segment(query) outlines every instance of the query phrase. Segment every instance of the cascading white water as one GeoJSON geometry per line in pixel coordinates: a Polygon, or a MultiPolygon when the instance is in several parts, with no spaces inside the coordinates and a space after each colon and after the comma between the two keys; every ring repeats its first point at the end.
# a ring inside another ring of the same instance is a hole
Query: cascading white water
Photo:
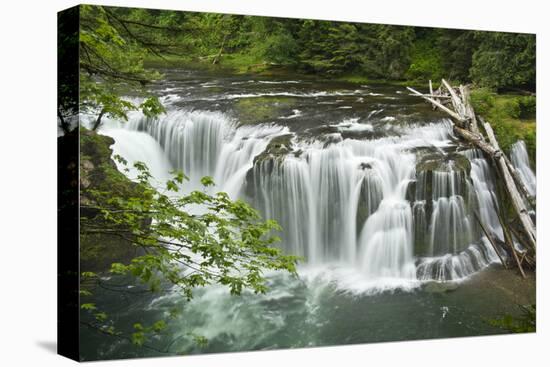
{"type": "Polygon", "coordinates": [[[510,153],[510,159],[513,165],[516,169],[521,179],[528,191],[531,196],[536,196],[536,178],[535,174],[532,170],[530,164],[526,145],[524,141],[520,140],[513,144],[510,153]]]}
{"type": "Polygon", "coordinates": [[[225,136],[229,133],[230,122],[222,113],[212,113],[169,111],[165,117],[158,119],[148,119],[139,115],[129,120],[128,127],[134,130],[147,132],[158,141],[165,151],[168,157],[174,166],[181,169],[193,179],[211,175],[215,170],[225,136]]]}
{"type": "Polygon", "coordinates": [[[372,166],[376,171],[380,178],[383,196],[378,208],[373,214],[368,217],[361,232],[360,245],[361,252],[360,267],[371,277],[416,279],[413,252],[412,211],[409,203],[406,199],[406,193],[409,182],[414,178],[414,155],[403,151],[401,146],[386,146],[382,143],[374,152],[375,159],[372,166]]]}
{"type": "Polygon", "coordinates": [[[223,190],[235,198],[239,196],[246,174],[253,166],[253,158],[265,150],[268,143],[271,138],[289,133],[288,128],[272,125],[261,125],[259,126],[245,126],[233,130],[232,134],[229,134],[221,149],[214,175],[215,181],[219,183],[223,190]]]}
{"type": "MultiPolygon", "coordinates": [[[[423,257],[419,262],[417,268],[417,274],[420,279],[426,280],[433,279],[441,281],[452,279],[462,279],[475,272],[498,260],[497,255],[486,238],[482,236],[478,225],[475,220],[475,212],[479,212],[479,216],[483,223],[496,235],[501,236],[502,232],[494,206],[496,202],[492,197],[494,190],[492,182],[493,178],[487,162],[481,153],[476,150],[468,150],[460,153],[467,158],[470,164],[469,175],[466,171],[454,168],[454,161],[450,161],[427,174],[420,174],[420,181],[425,181],[427,177],[431,177],[431,186],[425,182],[417,187],[417,199],[429,200],[422,188],[431,187],[431,208],[432,212],[428,226],[427,235],[418,234],[419,242],[427,242],[430,246],[423,252],[428,257],[423,257]]],[[[426,216],[425,201],[418,201],[415,205],[415,210],[417,229],[426,228],[426,216]]]]}
{"type": "Polygon", "coordinates": [[[488,230],[499,239],[503,242],[504,238],[503,231],[499,221],[497,213],[498,207],[498,202],[495,193],[494,177],[489,165],[482,152],[476,149],[473,149],[462,152],[469,160],[471,164],[471,169],[470,176],[476,195],[480,219],[488,230]]]}
{"type": "Polygon", "coordinates": [[[129,129],[146,132],[156,139],[164,149],[172,165],[181,170],[190,177],[191,187],[197,187],[200,179],[205,176],[212,176],[222,189],[233,197],[237,197],[242,186],[245,174],[252,166],[253,158],[265,149],[270,138],[288,132],[287,128],[274,125],[263,125],[255,128],[243,127],[236,129],[233,121],[221,113],[206,111],[183,111],[171,110],[165,117],[158,119],[149,119],[139,115],[135,115],[129,121],[127,125],[129,129]]]}
{"type": "MultiPolygon", "coordinates": [[[[428,187],[427,176],[415,172],[417,157],[413,150],[420,147],[439,149],[449,146],[450,128],[448,121],[420,126],[396,127],[402,136],[368,140],[342,139],[340,133],[333,133],[322,138],[304,141],[290,134],[288,128],[272,124],[239,126],[226,115],[218,112],[172,110],[160,119],[148,119],[133,113],[125,127],[130,134],[148,134],[157,141],[157,150],[151,156],[162,154],[169,162],[168,166],[181,169],[196,183],[201,176],[212,176],[218,184],[217,189],[228,192],[233,198],[242,197],[248,200],[268,218],[276,219],[283,228],[281,245],[287,252],[305,257],[310,265],[335,263],[354,268],[368,280],[393,279],[405,282],[434,279],[441,280],[460,279],[494,261],[492,251],[474,228],[471,218],[472,192],[477,192],[481,218],[490,218],[492,230],[499,230],[482,187],[492,195],[491,179],[485,170],[483,158],[472,152],[463,153],[472,161],[471,177],[474,189],[469,188],[465,175],[450,164],[446,169],[430,172],[430,194],[426,197],[408,198],[409,185],[416,181],[417,193],[428,187]],[[422,254],[417,253],[418,242],[428,241],[430,250],[422,254]],[[282,141],[270,147],[270,142],[276,137],[282,141]]],[[[369,126],[361,131],[372,131],[369,126]]]]}
{"type": "MultiPolygon", "coordinates": [[[[123,124],[113,118],[104,117],[102,125],[99,133],[113,138],[115,142],[112,146],[113,151],[113,155],[118,155],[128,160],[126,165],[121,164],[118,160],[114,160],[117,167],[121,172],[125,172],[130,179],[135,179],[139,172],[132,166],[136,162],[142,162],[146,163],[153,177],[150,183],[159,188],[163,188],[172,171],[173,167],[166,155],[164,149],[154,137],[145,132],[136,131],[128,128],[128,124],[123,124]]],[[[93,124],[93,120],[88,118],[90,116],[80,116],[80,120],[83,125],[89,127],[93,124]]],[[[141,118],[142,115],[138,113],[130,113],[130,121],[141,118]]]]}
{"type": "Polygon", "coordinates": [[[432,214],[429,227],[429,239],[431,256],[450,253],[455,254],[461,251],[474,240],[472,230],[471,218],[468,212],[464,198],[469,194],[469,186],[465,179],[465,174],[451,165],[447,165],[445,170],[437,170],[432,172],[432,214]]]}

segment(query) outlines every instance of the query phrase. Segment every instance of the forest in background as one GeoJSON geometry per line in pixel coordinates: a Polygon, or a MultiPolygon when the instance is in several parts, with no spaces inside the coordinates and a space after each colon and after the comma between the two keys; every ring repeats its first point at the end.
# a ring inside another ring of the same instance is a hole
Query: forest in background
{"type": "MultiPolygon", "coordinates": [[[[97,118],[97,127],[104,115],[125,119],[126,111],[139,108],[147,115],[154,116],[164,111],[155,98],[148,98],[141,106],[133,106],[119,97],[123,94],[119,86],[129,85],[133,93],[140,91],[147,97],[146,84],[163,77],[155,70],[159,67],[206,67],[225,68],[240,73],[260,73],[266,75],[288,71],[316,77],[362,83],[375,81],[425,85],[430,78],[436,85],[443,77],[453,84],[466,83],[472,86],[472,102],[476,111],[494,124],[495,132],[505,152],[517,139],[526,141],[531,161],[536,164],[536,35],[526,34],[402,26],[237,15],[83,5],[73,9],[79,13],[80,25],[78,43],[64,42],[79,50],[80,88],[80,111],[104,110],[97,118]]],[[[60,126],[65,130],[67,116],[74,115],[77,106],[69,103],[76,91],[71,83],[61,83],[60,126]]],[[[75,77],[64,71],[69,81],[75,77]]],[[[59,51],[71,54],[71,49],[59,51]]]]}
{"type": "Polygon", "coordinates": [[[245,70],[258,66],[288,66],[305,73],[320,73],[333,77],[350,76],[388,80],[439,80],[443,78],[459,82],[472,82],[479,86],[500,90],[514,89],[535,90],[536,37],[532,34],[524,34],[358,23],[206,13],[126,8],[110,8],[113,13],[127,22],[125,31],[143,39],[144,47],[149,43],[160,47],[152,54],[169,59],[201,60],[216,64],[223,64],[245,70]]]}

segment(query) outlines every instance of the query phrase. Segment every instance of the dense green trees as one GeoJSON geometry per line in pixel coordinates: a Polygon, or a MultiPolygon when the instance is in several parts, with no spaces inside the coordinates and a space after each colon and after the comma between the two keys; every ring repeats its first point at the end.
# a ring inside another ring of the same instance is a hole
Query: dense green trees
{"type": "Polygon", "coordinates": [[[475,37],[480,43],[479,47],[474,51],[472,58],[472,67],[470,70],[470,77],[481,85],[493,88],[502,88],[520,86],[534,88],[536,71],[536,41],[534,35],[501,33],[493,32],[476,32],[475,37]]]}
{"type": "Polygon", "coordinates": [[[442,77],[463,82],[473,82],[481,86],[497,89],[515,87],[533,89],[535,84],[535,35],[399,26],[310,20],[193,13],[187,13],[184,22],[186,28],[194,28],[193,37],[181,38],[180,46],[190,58],[194,56],[210,59],[222,53],[236,57],[241,57],[244,62],[261,62],[291,65],[303,71],[331,75],[353,74],[378,79],[438,79],[442,77]]]}
{"type": "MultiPolygon", "coordinates": [[[[531,89],[535,87],[535,35],[370,24],[203,13],[125,8],[81,6],[81,65],[85,83],[95,76],[132,83],[146,83],[156,76],[143,68],[143,60],[153,56],[162,57],[171,56],[182,59],[241,66],[265,63],[292,66],[302,71],[330,75],[358,75],[373,79],[438,79],[442,77],[463,82],[474,82],[480,86],[498,89],[515,87],[531,89]]],[[[93,106],[102,105],[116,115],[128,107],[111,103],[111,92],[91,90],[91,94],[104,96],[104,100],[91,99],[87,102],[93,106]]]]}
{"type": "Polygon", "coordinates": [[[162,113],[164,109],[155,96],[149,96],[144,86],[159,77],[159,73],[143,68],[143,59],[147,51],[158,53],[156,41],[152,41],[131,31],[128,23],[132,20],[123,20],[110,8],[86,5],[80,5],[80,14],[79,46],[80,56],[80,113],[96,113],[93,131],[101,125],[103,115],[125,120],[128,111],[137,109],[141,109],[146,116],[153,116],[162,113]],[[130,87],[146,99],[138,104],[120,98],[120,86],[130,87]]]}
{"type": "MultiPolygon", "coordinates": [[[[170,18],[174,26],[185,29],[184,33],[172,38],[172,43],[184,58],[205,60],[215,63],[243,66],[247,64],[271,63],[287,65],[308,73],[321,73],[329,76],[348,75],[359,75],[368,78],[397,80],[414,79],[438,79],[442,77],[463,82],[473,82],[480,86],[496,89],[517,88],[535,89],[535,65],[536,43],[534,35],[400,26],[326,21],[199,13],[177,13],[170,18]]],[[[141,17],[148,22],[155,22],[156,17],[167,18],[163,11],[155,15],[153,10],[126,10],[124,15],[133,19],[141,17]]]]}

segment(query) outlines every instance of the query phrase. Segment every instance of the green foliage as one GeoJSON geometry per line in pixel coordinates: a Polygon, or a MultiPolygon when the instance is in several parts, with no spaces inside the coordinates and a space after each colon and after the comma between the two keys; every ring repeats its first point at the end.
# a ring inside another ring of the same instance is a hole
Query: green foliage
{"type": "Polygon", "coordinates": [[[143,113],[146,117],[152,118],[157,116],[166,112],[165,108],[164,107],[157,98],[153,97],[149,97],[143,102],[139,105],[139,108],[143,113]]]}
{"type": "Polygon", "coordinates": [[[477,114],[485,116],[488,114],[490,109],[494,106],[495,96],[496,94],[488,88],[479,88],[472,91],[471,96],[471,101],[477,114]]]}
{"type": "Polygon", "coordinates": [[[414,31],[409,27],[404,27],[347,23],[323,21],[304,20],[297,35],[298,44],[301,51],[298,57],[298,62],[302,69],[318,72],[325,72],[330,74],[339,75],[348,72],[364,73],[374,78],[397,79],[402,78],[409,65],[409,53],[414,37],[414,31]]]}
{"type": "Polygon", "coordinates": [[[505,115],[515,119],[519,119],[521,111],[520,106],[519,99],[517,98],[511,98],[513,99],[508,99],[504,101],[501,105],[502,113],[506,114],[505,115]]]}
{"type": "MultiPolygon", "coordinates": [[[[86,190],[86,194],[93,200],[92,207],[98,211],[96,218],[82,218],[81,223],[81,236],[99,232],[107,234],[112,232],[135,245],[143,248],[146,253],[136,257],[128,264],[114,263],[111,267],[111,272],[117,274],[130,274],[150,286],[152,290],[158,290],[161,283],[167,281],[175,285],[186,297],[190,298],[194,287],[214,283],[220,283],[228,286],[232,293],[239,294],[244,287],[260,293],[266,291],[262,272],[268,269],[284,270],[294,273],[297,258],[282,254],[280,249],[269,246],[279,239],[270,235],[271,231],[280,229],[275,221],[262,221],[257,211],[241,200],[233,201],[224,193],[209,194],[205,191],[194,191],[185,195],[174,197],[156,190],[149,183],[150,175],[146,166],[138,161],[134,166],[140,171],[139,184],[143,191],[141,197],[117,197],[112,192],[94,189],[86,190]],[[190,214],[197,204],[206,210],[201,214],[190,214]],[[103,224],[101,228],[93,225],[99,218],[103,224]],[[121,226],[125,228],[123,233],[116,232],[121,226]],[[143,222],[150,222],[149,226],[144,229],[143,222]]],[[[208,176],[201,180],[205,187],[213,185],[213,180],[208,176]]],[[[171,186],[182,180],[182,173],[177,173],[172,181],[171,186]]]]}
{"type": "Polygon", "coordinates": [[[259,57],[263,59],[267,62],[282,64],[290,64],[294,63],[295,58],[298,48],[293,36],[286,32],[281,33],[273,34],[268,35],[262,42],[258,42],[256,47],[259,57]]]}
{"type": "Polygon", "coordinates": [[[106,116],[126,120],[128,111],[140,109],[146,116],[153,117],[163,113],[164,109],[156,97],[149,94],[144,88],[146,84],[160,77],[158,73],[144,68],[143,61],[146,54],[151,51],[150,42],[130,31],[127,24],[117,15],[117,10],[100,6],[80,5],[80,27],[79,38],[80,60],[80,112],[98,115],[93,127],[94,131],[100,126],[102,117],[106,116]],[[132,91],[145,97],[145,101],[138,105],[121,98],[121,89],[123,88],[132,88],[132,91]]]}
{"type": "Polygon", "coordinates": [[[417,39],[414,43],[411,52],[411,62],[406,74],[408,79],[419,80],[425,81],[430,79],[433,80],[439,80],[445,76],[443,70],[443,61],[441,53],[438,47],[436,33],[432,32],[427,36],[417,39]]]}
{"type": "Polygon", "coordinates": [[[508,314],[501,318],[493,320],[489,320],[489,323],[494,326],[508,331],[512,333],[521,333],[536,332],[536,304],[524,306],[520,305],[521,315],[519,316],[513,316],[508,314]]]}
{"type": "Polygon", "coordinates": [[[531,119],[535,117],[532,112],[536,111],[536,99],[532,96],[526,96],[506,94],[498,94],[487,88],[478,88],[471,91],[471,100],[476,113],[480,115],[490,122],[501,147],[505,152],[509,152],[510,147],[518,140],[525,140],[531,162],[535,165],[536,151],[536,123],[531,119]]]}
{"type": "Polygon", "coordinates": [[[520,110],[519,117],[523,119],[534,119],[536,116],[536,97],[531,95],[527,96],[523,96],[519,98],[518,99],[519,108],[520,110]]]}
{"type": "MultiPolygon", "coordinates": [[[[320,73],[331,76],[355,76],[391,80],[441,78],[466,82],[472,81],[480,86],[496,89],[515,87],[533,89],[535,85],[535,35],[400,26],[312,20],[275,18],[208,13],[199,13],[85,6],[81,6],[82,30],[80,44],[82,57],[81,66],[84,71],[103,80],[115,79],[129,84],[144,84],[159,77],[142,66],[144,58],[160,61],[167,59],[171,61],[201,61],[208,65],[219,64],[245,71],[249,70],[264,71],[271,64],[291,66],[305,72],[320,73]]],[[[111,95],[118,95],[116,90],[105,90],[106,100],[111,95]]],[[[163,111],[149,108],[147,112],[158,113],[163,111]]]]}
{"type": "Polygon", "coordinates": [[[472,55],[479,46],[479,40],[475,38],[475,31],[470,31],[451,29],[430,29],[430,32],[437,33],[437,44],[436,48],[440,54],[443,69],[443,73],[446,78],[450,80],[457,80],[463,82],[470,82],[470,70],[472,66],[472,55]]]}
{"type": "Polygon", "coordinates": [[[134,331],[131,335],[131,340],[134,345],[141,346],[146,342],[147,338],[153,335],[161,333],[167,326],[165,320],[161,320],[154,322],[151,326],[145,327],[140,323],[135,323],[133,326],[134,331]]]}
{"type": "Polygon", "coordinates": [[[208,339],[203,336],[197,335],[193,335],[193,338],[198,347],[206,347],[208,344],[208,339]]]}
{"type": "Polygon", "coordinates": [[[480,42],[480,46],[474,53],[472,57],[472,66],[470,73],[472,80],[481,86],[485,86],[491,88],[505,88],[514,86],[531,87],[535,85],[536,56],[535,35],[523,34],[515,34],[495,32],[477,32],[476,37],[480,42]]]}
{"type": "MultiPolygon", "coordinates": [[[[140,253],[127,262],[113,262],[110,267],[110,273],[122,279],[135,279],[151,292],[162,292],[169,288],[171,292],[177,292],[187,299],[192,299],[194,288],[216,283],[227,286],[231,294],[240,295],[246,288],[258,294],[268,291],[263,274],[267,270],[281,270],[295,274],[298,258],[282,254],[280,249],[270,246],[280,239],[270,233],[281,228],[272,220],[263,221],[258,212],[243,201],[230,199],[226,193],[220,192],[212,194],[205,190],[215,184],[210,176],[200,179],[205,189],[174,196],[173,192],[181,192],[187,178],[181,171],[174,171],[163,192],[150,185],[153,179],[146,165],[136,161],[133,166],[138,170],[137,188],[122,194],[112,187],[97,183],[83,189],[80,194],[87,198],[81,205],[81,212],[90,214],[81,216],[80,238],[83,243],[96,239],[99,233],[104,238],[112,237],[121,243],[141,249],[140,253]],[[198,213],[197,206],[202,208],[198,213]]],[[[114,326],[108,315],[97,308],[93,288],[104,281],[94,273],[84,269],[81,275],[81,296],[91,301],[81,302],[81,309],[89,314],[93,320],[88,326],[120,336],[120,332],[114,326]]],[[[132,333],[128,337],[134,345],[144,345],[153,334],[162,332],[169,325],[164,319],[150,325],[134,324],[132,333]]],[[[117,180],[120,173],[115,169],[102,172],[105,181],[117,180]]],[[[202,345],[208,341],[198,335],[196,341],[202,345]]],[[[122,157],[114,157],[122,164],[126,163],[122,157]]]]}

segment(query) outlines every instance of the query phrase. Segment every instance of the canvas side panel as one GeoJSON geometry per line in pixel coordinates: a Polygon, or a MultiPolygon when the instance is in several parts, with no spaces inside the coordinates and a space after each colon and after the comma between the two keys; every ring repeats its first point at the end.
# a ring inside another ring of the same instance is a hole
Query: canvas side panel
{"type": "Polygon", "coordinates": [[[59,354],[75,360],[79,360],[79,186],[79,162],[78,93],[78,63],[79,7],[74,7],[58,13],[58,105],[57,115],[58,191],[57,195],[58,203],[58,246],[57,250],[58,272],[57,294],[58,308],[58,337],[57,344],[59,354]]]}

